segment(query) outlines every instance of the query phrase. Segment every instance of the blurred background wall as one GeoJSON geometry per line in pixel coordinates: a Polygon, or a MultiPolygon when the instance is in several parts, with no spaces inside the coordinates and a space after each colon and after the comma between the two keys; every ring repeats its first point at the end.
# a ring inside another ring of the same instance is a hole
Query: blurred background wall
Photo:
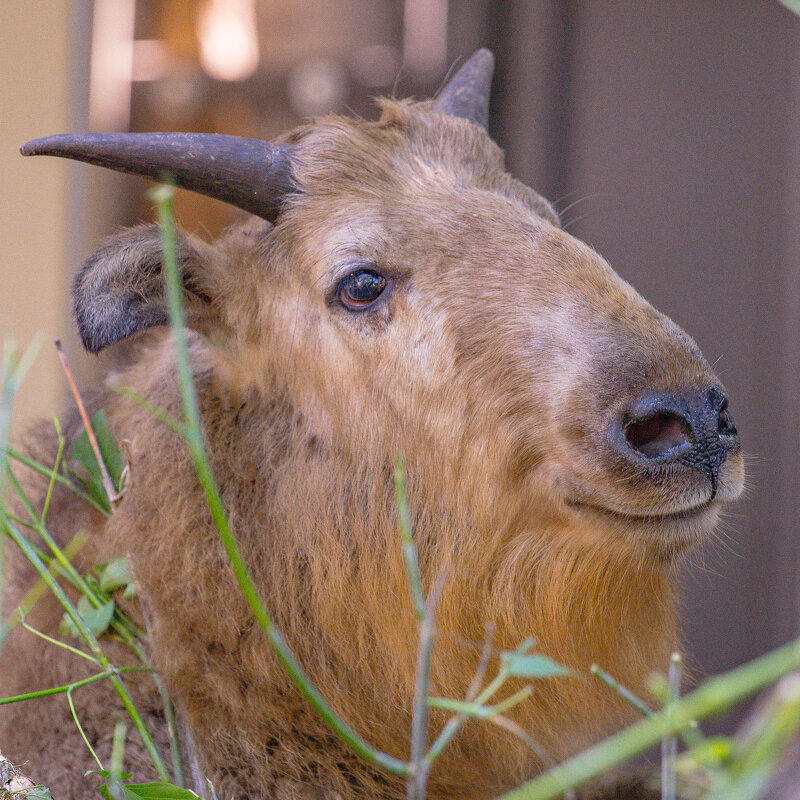
{"type": "MultiPolygon", "coordinates": [[[[67,0],[29,0],[18,4],[0,3],[0,178],[3,188],[0,204],[0,341],[11,337],[23,347],[42,329],[51,340],[67,326],[65,297],[68,280],[67,167],[54,161],[34,171],[28,170],[18,151],[20,144],[41,130],[64,130],[72,120],[72,4],[67,0]]],[[[31,415],[51,414],[60,402],[58,378],[54,359],[39,358],[20,396],[19,407],[31,415]]]]}
{"type": "MultiPolygon", "coordinates": [[[[717,2],[636,0],[282,0],[18,0],[0,5],[0,171],[4,185],[0,226],[0,333],[25,345],[38,330],[47,338],[20,404],[18,421],[56,410],[63,387],[49,339],[62,335],[85,382],[98,373],[97,361],[80,354],[68,317],[66,287],[79,262],[116,226],[151,216],[143,181],[51,159],[21,160],[16,149],[28,138],[64,130],[199,130],[268,138],[309,116],[334,111],[374,116],[374,94],[429,95],[457,60],[479,46],[491,46],[498,59],[491,126],[513,172],[558,204],[567,228],[603,253],[621,275],[692,334],[723,377],[749,457],[749,495],[729,516],[718,539],[686,564],[684,626],[689,656],[697,677],[731,667],[797,635],[800,627],[800,424],[800,20],[774,0],[717,2]]],[[[237,218],[239,212],[204,197],[179,192],[176,211],[183,226],[210,237],[237,218]]]]}

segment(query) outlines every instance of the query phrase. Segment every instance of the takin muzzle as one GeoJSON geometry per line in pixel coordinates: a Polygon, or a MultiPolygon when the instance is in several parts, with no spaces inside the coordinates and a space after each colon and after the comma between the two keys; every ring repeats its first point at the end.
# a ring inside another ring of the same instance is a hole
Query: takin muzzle
{"type": "MultiPolygon", "coordinates": [[[[423,578],[429,589],[445,569],[448,578],[438,606],[432,693],[462,699],[474,675],[486,624],[495,625],[495,647],[510,649],[532,635],[542,651],[580,672],[596,661],[641,694],[649,671],[664,667],[676,642],[672,582],[674,555],[713,530],[722,507],[742,492],[743,458],[723,387],[691,339],[618,277],[600,256],[562,230],[549,203],[506,173],[502,153],[486,134],[492,56],[479,50],[431,103],[384,101],[379,121],[322,118],[271,144],[215,135],[130,134],[51,137],[26,144],[22,153],[63,156],[156,178],[167,172],[178,186],[214,196],[259,217],[210,245],[180,233],[178,248],[207,445],[232,522],[268,606],[303,665],[333,705],[381,748],[400,757],[407,753],[415,667],[416,634],[399,546],[390,471],[398,454],[404,459],[423,578]]],[[[131,486],[110,521],[97,521],[96,557],[128,553],[153,606],[153,654],[167,684],[185,709],[207,770],[220,794],[295,797],[328,790],[349,797],[403,797],[404,788],[354,760],[307,708],[269,652],[234,584],[182,445],[141,409],[110,393],[105,402],[116,436],[131,441],[131,486]]],[[[76,279],[73,297],[81,338],[93,353],[137,335],[139,344],[117,378],[174,414],[180,414],[161,278],[161,247],[156,229],[148,225],[118,234],[86,263],[76,279]]],[[[631,712],[607,689],[584,679],[541,681],[530,699],[510,713],[555,761],[627,720],[631,712]]],[[[545,762],[495,727],[471,722],[432,772],[429,797],[490,797],[541,770],[545,762]]]]}

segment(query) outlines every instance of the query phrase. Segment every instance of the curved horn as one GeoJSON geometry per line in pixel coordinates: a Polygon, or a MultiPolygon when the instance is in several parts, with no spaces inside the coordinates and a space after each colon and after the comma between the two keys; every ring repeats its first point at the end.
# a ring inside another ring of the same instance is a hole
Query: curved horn
{"type": "Polygon", "coordinates": [[[176,185],[223,201],[272,222],[277,218],[282,198],[294,188],[291,167],[292,147],[238,137],[213,134],[171,133],[129,133],[113,134],[56,135],[30,141],[21,148],[22,155],[49,155],[69,158],[161,181],[166,174],[172,176],[176,185]]]}
{"type": "Polygon", "coordinates": [[[494,56],[488,49],[479,49],[468,59],[442,89],[433,104],[434,110],[447,114],[468,119],[486,129],[488,125],[489,104],[491,83],[494,70],[494,56]]]}

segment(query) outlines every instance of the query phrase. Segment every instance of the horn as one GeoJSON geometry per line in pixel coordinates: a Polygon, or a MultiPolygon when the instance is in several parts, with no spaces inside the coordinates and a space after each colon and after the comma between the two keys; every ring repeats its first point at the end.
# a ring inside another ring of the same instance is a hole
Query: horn
{"type": "Polygon", "coordinates": [[[197,192],[225,202],[274,223],[279,212],[282,198],[294,189],[291,162],[292,147],[238,137],[213,134],[179,133],[126,133],[122,134],[91,134],[50,136],[28,142],[21,149],[22,155],[49,155],[69,158],[157,180],[170,176],[177,186],[197,192]]]}
{"type": "Polygon", "coordinates": [[[433,103],[433,110],[454,116],[465,118],[486,129],[488,125],[489,104],[491,83],[494,70],[494,56],[488,49],[480,49],[469,58],[443,88],[433,103]]]}

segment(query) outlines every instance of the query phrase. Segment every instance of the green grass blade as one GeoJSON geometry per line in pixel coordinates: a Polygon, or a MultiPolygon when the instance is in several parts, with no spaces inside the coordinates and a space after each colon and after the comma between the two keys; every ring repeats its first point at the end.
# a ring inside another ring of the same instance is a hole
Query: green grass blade
{"type": "Polygon", "coordinates": [[[329,727],[353,750],[368,762],[390,773],[403,777],[408,776],[408,765],[402,760],[381,752],[372,746],[338,715],[313,684],[300,665],[261,601],[240,552],[225,511],[207,458],[196,392],[188,354],[182,299],[183,290],[177,264],[174,222],[171,203],[174,189],[164,186],[152,193],[157,205],[162,238],[169,313],[173,334],[185,427],[184,437],[193,459],[196,473],[214,522],[240,588],[256,620],[294,684],[329,727]]]}

